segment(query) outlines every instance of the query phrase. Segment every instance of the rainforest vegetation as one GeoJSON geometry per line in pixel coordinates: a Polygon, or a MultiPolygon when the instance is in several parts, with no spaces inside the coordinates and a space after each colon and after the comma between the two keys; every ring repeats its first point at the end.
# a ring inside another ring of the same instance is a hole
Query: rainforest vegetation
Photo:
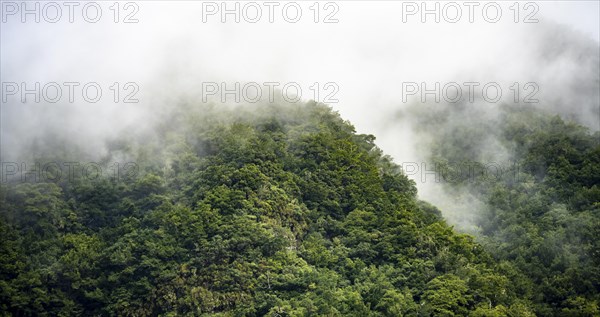
{"type": "MultiPolygon", "coordinates": [[[[356,133],[354,127],[325,105],[309,102],[234,108],[212,104],[183,104],[162,118],[150,134],[130,133],[109,141],[99,163],[105,170],[115,162],[135,162],[135,172],[100,176],[48,177],[34,181],[13,180],[2,183],[0,194],[0,316],[486,316],[596,316],[600,315],[600,135],[561,118],[516,108],[505,108],[495,127],[505,148],[509,148],[517,170],[497,176],[447,183],[448,191],[467,191],[483,200],[476,236],[462,233],[445,222],[442,209],[419,199],[415,183],[375,145],[375,136],[356,133]]],[[[440,133],[431,158],[439,163],[477,161],[477,139],[490,130],[473,125],[440,133]]],[[[88,157],[74,149],[42,139],[35,149],[36,162],[84,162],[88,157]]]]}

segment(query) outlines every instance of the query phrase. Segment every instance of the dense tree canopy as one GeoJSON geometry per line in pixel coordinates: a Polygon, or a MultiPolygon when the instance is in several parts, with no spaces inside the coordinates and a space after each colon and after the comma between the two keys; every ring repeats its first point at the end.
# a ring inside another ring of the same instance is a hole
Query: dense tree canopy
{"type": "MultiPolygon", "coordinates": [[[[435,136],[437,142],[432,148],[431,159],[451,169],[459,165],[451,162],[462,162],[474,165],[483,163],[481,158],[490,153],[511,152],[510,163],[498,164],[503,170],[494,170],[486,175],[482,173],[453,179],[443,183],[448,191],[457,194],[467,192],[485,203],[482,210],[472,211],[479,214],[477,225],[480,230],[480,240],[498,262],[508,261],[524,276],[518,279],[521,297],[527,294],[534,304],[535,313],[540,316],[599,316],[600,289],[600,132],[592,134],[584,127],[527,107],[506,106],[500,109],[501,117],[493,124],[475,124],[467,119],[465,123],[454,126],[435,136]],[[477,142],[494,139],[501,149],[487,149],[477,142]]],[[[442,113],[430,112],[426,121],[436,118],[444,122],[442,113]]],[[[484,171],[485,167],[480,167],[477,171],[484,171]]],[[[451,175],[461,174],[455,171],[451,175]]]]}
{"type": "MultiPolygon", "coordinates": [[[[3,184],[0,194],[0,309],[5,315],[166,316],[184,315],[253,316],[533,316],[537,315],[594,316],[598,314],[600,251],[598,241],[600,148],[586,131],[555,118],[530,128],[519,116],[507,119],[506,137],[523,145],[515,149],[527,169],[520,172],[526,181],[511,185],[499,179],[481,184],[480,191],[490,202],[483,229],[487,250],[470,235],[459,234],[446,224],[435,207],[417,199],[415,184],[375,146],[373,136],[356,134],[354,128],[326,106],[312,102],[300,105],[272,105],[242,109],[219,108],[213,105],[182,105],[165,118],[150,136],[127,136],[111,141],[105,163],[124,157],[137,164],[138,172],[117,177],[63,179],[3,184]]],[[[46,156],[73,160],[72,153],[50,153],[46,156]]]]}

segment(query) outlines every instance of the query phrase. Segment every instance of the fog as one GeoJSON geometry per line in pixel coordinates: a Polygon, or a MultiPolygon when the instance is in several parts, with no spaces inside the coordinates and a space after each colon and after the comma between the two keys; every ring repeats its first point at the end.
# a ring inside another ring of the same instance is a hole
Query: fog
{"type": "MultiPolygon", "coordinates": [[[[201,102],[203,98],[218,102],[221,98],[221,91],[208,95],[206,89],[225,86],[229,89],[251,83],[262,88],[262,100],[270,96],[265,83],[276,83],[273,94],[281,94],[286,84],[297,83],[301,88],[301,100],[315,99],[329,104],[356,127],[358,132],[376,135],[379,146],[399,164],[428,162],[429,144],[436,133],[457,125],[493,123],[502,104],[532,106],[577,121],[595,131],[600,130],[599,3],[594,1],[566,2],[536,2],[534,7],[519,3],[519,14],[515,23],[515,9],[507,2],[497,2],[503,11],[495,24],[485,20],[495,16],[492,9],[485,18],[481,10],[487,3],[478,1],[470,23],[467,6],[459,2],[463,16],[455,23],[446,21],[456,16],[451,8],[443,14],[447,2],[440,2],[440,22],[436,24],[434,15],[406,14],[412,2],[367,1],[349,1],[318,5],[318,15],[313,3],[297,2],[303,13],[295,24],[285,20],[296,16],[291,9],[286,17],[281,9],[287,2],[273,7],[273,24],[269,20],[267,4],[258,2],[263,14],[257,23],[248,22],[255,15],[253,6],[243,11],[248,2],[240,2],[240,22],[236,23],[234,14],[226,15],[224,24],[219,12],[207,15],[207,10],[220,9],[220,2],[162,1],[144,1],[128,7],[121,2],[118,13],[108,2],[98,2],[103,13],[96,23],[87,22],[80,9],[85,5],[74,7],[73,22],[69,22],[68,9],[61,3],[62,15],[56,23],[49,23],[56,14],[41,1],[39,24],[33,14],[22,16],[2,2],[1,53],[2,108],[1,113],[1,161],[24,161],[32,158],[31,144],[46,137],[79,148],[92,159],[106,152],[106,141],[124,133],[149,133],[156,121],[182,100],[201,102]],[[407,83],[428,89],[453,83],[461,87],[463,100],[469,96],[465,83],[476,83],[473,102],[465,102],[461,111],[455,110],[456,103],[447,102],[454,94],[440,96],[438,103],[430,93],[422,103],[421,91],[407,94],[407,83]],[[35,93],[25,95],[27,102],[22,101],[22,91],[15,93],[6,89],[34,88],[37,81],[41,90],[47,83],[59,83],[63,97],[56,103],[48,102],[54,95],[52,88],[35,103],[35,93]],[[449,119],[444,125],[420,126],[422,109],[446,109],[449,119]],[[80,91],[86,83],[98,83],[103,97],[97,102],[87,102],[80,91]],[[502,93],[496,101],[492,88],[486,96],[480,89],[488,83],[496,83],[502,93]],[[73,102],[69,101],[66,83],[73,83],[73,102]]],[[[438,183],[421,179],[420,173],[414,173],[420,197],[438,206],[450,222],[468,231],[480,202],[447,194],[438,183]]],[[[492,139],[486,140],[481,160],[502,162],[510,160],[510,154],[492,139]]],[[[233,95],[225,95],[225,104],[236,103],[233,95]]],[[[252,107],[252,102],[244,102],[244,94],[239,103],[244,107],[252,107]]],[[[228,2],[230,10],[237,2],[228,2]]]]}

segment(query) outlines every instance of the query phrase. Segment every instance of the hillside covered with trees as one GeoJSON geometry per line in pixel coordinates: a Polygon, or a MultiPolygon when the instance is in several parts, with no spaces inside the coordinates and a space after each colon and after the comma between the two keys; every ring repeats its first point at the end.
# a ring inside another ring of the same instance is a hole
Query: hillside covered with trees
{"type": "Polygon", "coordinates": [[[474,211],[479,240],[498,262],[508,261],[527,277],[514,281],[520,284],[520,296],[530,298],[535,304],[535,311],[540,316],[598,316],[600,295],[600,132],[590,133],[589,129],[572,122],[568,122],[555,115],[546,114],[540,109],[523,106],[504,106],[499,109],[498,116],[491,120],[475,113],[474,107],[453,108],[454,114],[465,119],[459,124],[443,111],[428,111],[423,108],[420,115],[422,126],[435,121],[440,129],[427,131],[436,142],[430,146],[430,159],[438,164],[448,177],[442,184],[451,196],[471,195],[484,203],[480,210],[474,211]],[[505,156],[509,161],[486,168],[483,164],[505,156]],[[489,143],[496,144],[496,148],[485,147],[489,143]],[[465,166],[469,166],[471,174],[465,173],[465,166]]]}
{"type": "MultiPolygon", "coordinates": [[[[358,135],[352,126],[324,104],[312,102],[232,108],[216,105],[182,105],[163,117],[151,135],[131,133],[110,141],[101,161],[106,169],[113,162],[134,162],[138,171],[114,177],[75,177],[33,182],[16,181],[0,186],[0,311],[7,316],[202,316],[599,316],[600,270],[600,149],[597,135],[559,119],[510,109],[500,124],[507,144],[517,144],[513,151],[521,166],[518,183],[504,178],[449,184],[457,190],[471,190],[486,202],[479,240],[470,235],[458,233],[443,220],[439,209],[418,199],[415,184],[375,144],[373,135],[358,135]]],[[[435,160],[468,160],[471,131],[440,135],[435,160]]],[[[50,143],[38,150],[40,162],[84,161],[83,154],[50,143]]]]}

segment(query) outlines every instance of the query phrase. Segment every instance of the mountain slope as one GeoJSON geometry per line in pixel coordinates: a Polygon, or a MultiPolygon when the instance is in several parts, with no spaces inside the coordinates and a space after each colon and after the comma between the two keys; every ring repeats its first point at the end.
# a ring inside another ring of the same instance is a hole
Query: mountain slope
{"type": "Polygon", "coordinates": [[[493,108],[494,115],[481,115],[483,104],[452,108],[452,115],[462,120],[453,120],[442,107],[421,107],[418,117],[422,120],[418,126],[427,127],[436,124],[436,130],[420,130],[421,135],[428,135],[436,142],[429,145],[429,160],[436,163],[442,175],[449,176],[439,183],[450,196],[474,198],[482,203],[479,208],[465,211],[479,231],[478,238],[497,261],[509,261],[526,277],[523,294],[531,294],[537,316],[597,316],[600,312],[598,308],[600,289],[600,246],[598,238],[600,234],[600,132],[593,133],[576,123],[566,121],[547,112],[524,105],[493,108]]]}
{"type": "MultiPolygon", "coordinates": [[[[55,177],[54,181],[24,183],[17,181],[1,186],[0,309],[9,315],[109,315],[152,316],[156,315],[289,316],[327,315],[332,316],[532,316],[530,294],[522,293],[528,282],[509,261],[497,262],[470,236],[456,233],[443,221],[437,208],[416,199],[416,187],[374,144],[374,136],[356,134],[353,127],[326,106],[311,102],[300,105],[269,105],[246,108],[228,108],[211,105],[184,105],[176,108],[157,125],[154,135],[129,135],[109,143],[109,151],[100,164],[106,169],[120,157],[135,163],[117,177],[55,177]]],[[[46,160],[74,161],[73,153],[52,153],[53,143],[47,143],[46,160]]]]}

